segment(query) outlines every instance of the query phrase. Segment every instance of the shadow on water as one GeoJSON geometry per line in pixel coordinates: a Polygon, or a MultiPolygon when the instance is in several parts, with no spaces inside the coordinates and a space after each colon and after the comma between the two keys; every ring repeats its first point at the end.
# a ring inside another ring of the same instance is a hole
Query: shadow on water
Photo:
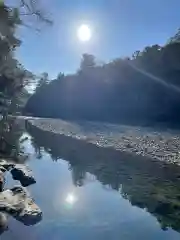
{"type": "Polygon", "coordinates": [[[117,191],[133,205],[143,209],[155,216],[164,231],[170,228],[179,232],[180,232],[180,167],[168,164],[142,157],[120,152],[110,148],[101,148],[95,145],[71,138],[49,132],[43,131],[27,123],[27,129],[32,137],[32,143],[40,159],[42,155],[41,150],[42,149],[49,153],[52,159],[56,161],[61,158],[67,160],[71,170],[73,182],[76,186],[83,186],[87,173],[91,174],[106,187],[109,187],[117,191]]]}

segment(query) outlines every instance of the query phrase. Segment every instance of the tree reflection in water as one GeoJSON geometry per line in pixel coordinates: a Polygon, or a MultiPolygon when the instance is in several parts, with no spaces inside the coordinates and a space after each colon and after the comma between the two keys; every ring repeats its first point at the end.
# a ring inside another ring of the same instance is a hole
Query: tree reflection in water
{"type": "Polygon", "coordinates": [[[3,158],[9,159],[9,158],[19,162],[20,160],[20,162],[25,160],[23,153],[23,149],[20,142],[21,142],[24,140],[20,138],[22,137],[24,131],[24,127],[22,123],[22,121],[19,121],[14,118],[10,118],[8,121],[2,122],[1,120],[0,125],[0,156],[3,158]]]}
{"type": "Polygon", "coordinates": [[[40,130],[27,123],[27,128],[32,137],[33,145],[38,146],[38,152],[41,152],[42,147],[51,155],[52,159],[56,160],[60,158],[68,161],[72,174],[73,183],[77,186],[81,186],[88,181],[87,177],[89,173],[94,176],[97,180],[101,182],[103,186],[108,186],[112,189],[119,191],[122,196],[129,201],[133,205],[145,209],[154,216],[156,217],[163,230],[170,228],[180,232],[180,183],[179,179],[180,175],[180,167],[153,160],[139,156],[135,156],[125,153],[120,152],[110,148],[101,148],[89,143],[53,133],[40,130]]]}

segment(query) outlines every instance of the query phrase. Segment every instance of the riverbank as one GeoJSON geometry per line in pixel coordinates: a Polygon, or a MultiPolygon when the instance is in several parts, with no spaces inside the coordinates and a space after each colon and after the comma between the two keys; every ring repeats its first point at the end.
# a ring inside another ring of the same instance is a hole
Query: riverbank
{"type": "Polygon", "coordinates": [[[82,140],[96,145],[102,147],[110,147],[120,151],[125,152],[133,153],[137,155],[147,156],[157,160],[164,161],[170,163],[175,163],[180,165],[180,132],[173,130],[155,130],[151,128],[142,127],[138,127],[104,123],[92,122],[73,122],[65,121],[57,119],[29,119],[28,122],[37,127],[45,131],[49,131],[54,133],[63,135],[82,140]]]}

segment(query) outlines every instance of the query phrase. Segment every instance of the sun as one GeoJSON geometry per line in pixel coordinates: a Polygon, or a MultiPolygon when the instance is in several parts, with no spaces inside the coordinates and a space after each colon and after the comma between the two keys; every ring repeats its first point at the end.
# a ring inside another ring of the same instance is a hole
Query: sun
{"type": "Polygon", "coordinates": [[[87,25],[84,24],[80,26],[77,31],[77,35],[79,40],[83,42],[87,42],[91,39],[92,35],[92,33],[90,27],[87,25]]]}

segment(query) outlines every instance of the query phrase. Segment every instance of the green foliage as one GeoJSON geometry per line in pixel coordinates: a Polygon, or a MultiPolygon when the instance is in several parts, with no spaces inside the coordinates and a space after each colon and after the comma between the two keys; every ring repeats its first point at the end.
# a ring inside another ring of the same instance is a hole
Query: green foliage
{"type": "Polygon", "coordinates": [[[80,66],[79,71],[73,75],[59,76],[48,84],[44,84],[44,87],[39,89],[28,102],[26,110],[32,113],[36,116],[62,118],[120,122],[134,124],[151,124],[155,122],[162,122],[178,124],[180,119],[180,97],[177,92],[173,92],[172,88],[168,88],[168,84],[173,84],[180,88],[180,43],[174,43],[163,46],[155,45],[146,47],[144,50],[135,52],[131,58],[118,58],[106,64],[97,65],[95,56],[88,54],[83,54],[80,66]],[[145,74],[142,74],[142,71],[153,75],[162,79],[159,83],[145,74]],[[141,71],[137,71],[136,68],[140,69],[141,71]]]}
{"type": "MultiPolygon", "coordinates": [[[[1,112],[6,115],[9,108],[10,112],[16,111],[20,100],[24,94],[22,94],[24,86],[30,84],[34,81],[35,77],[32,73],[26,70],[18,61],[14,56],[15,49],[20,46],[21,42],[16,36],[17,29],[20,25],[31,26],[28,24],[34,24],[35,18],[39,22],[45,22],[50,24],[51,22],[47,17],[38,1],[28,0],[20,0],[18,5],[18,0],[13,6],[6,6],[2,0],[0,3],[0,65],[0,91],[4,94],[4,98],[9,98],[11,105],[7,104],[4,100],[1,108],[1,112]],[[26,22],[28,18],[28,23],[26,22]]],[[[44,74],[40,80],[39,85],[47,84],[48,80],[48,74],[44,74]]]]}
{"type": "Polygon", "coordinates": [[[21,94],[22,88],[29,83],[29,81],[33,79],[34,75],[30,72],[25,69],[23,65],[19,63],[17,59],[16,60],[14,56],[14,52],[16,48],[20,46],[21,42],[20,40],[16,38],[15,34],[18,27],[21,22],[19,16],[19,11],[17,8],[11,9],[4,5],[1,5],[0,8],[0,91],[2,92],[4,99],[8,100],[8,103],[6,105],[6,100],[4,100],[1,106],[0,111],[3,115],[7,114],[9,108],[11,108],[11,113],[13,108],[9,106],[9,102],[11,102],[10,106],[11,105],[17,105],[13,103],[14,99],[18,99],[21,94]]]}

